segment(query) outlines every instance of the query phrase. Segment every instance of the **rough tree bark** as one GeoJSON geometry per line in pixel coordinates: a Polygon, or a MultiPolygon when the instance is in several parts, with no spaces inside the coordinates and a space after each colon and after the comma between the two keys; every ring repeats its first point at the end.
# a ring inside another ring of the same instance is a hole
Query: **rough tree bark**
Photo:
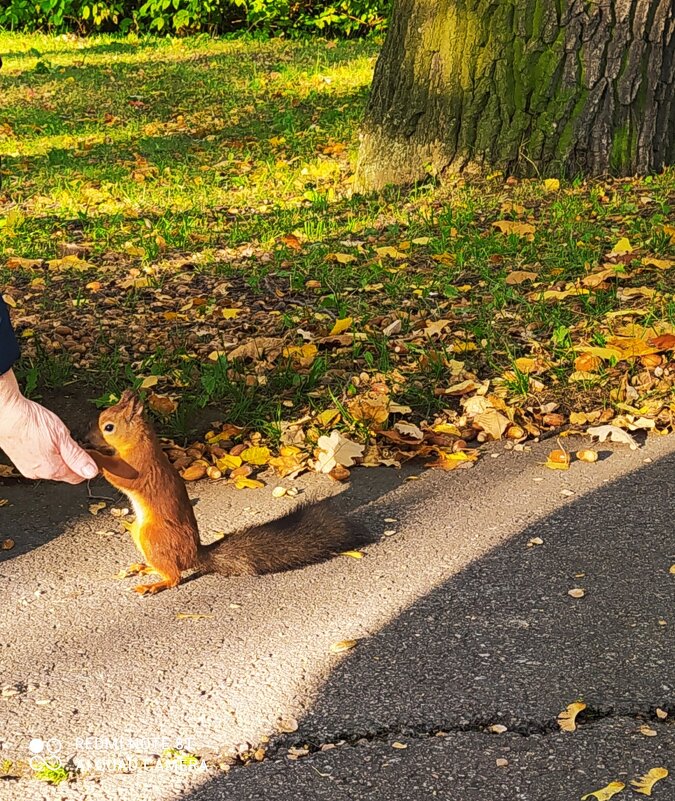
{"type": "Polygon", "coordinates": [[[675,161],[675,0],[394,0],[391,25],[376,68],[362,134],[356,182],[359,189],[377,189],[391,183],[410,183],[427,175],[487,167],[515,174],[630,174],[656,171],[675,161]]]}

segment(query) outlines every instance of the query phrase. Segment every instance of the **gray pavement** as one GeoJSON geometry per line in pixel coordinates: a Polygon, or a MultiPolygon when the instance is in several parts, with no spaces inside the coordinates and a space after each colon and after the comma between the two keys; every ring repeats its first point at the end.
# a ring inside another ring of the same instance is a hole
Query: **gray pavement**
{"type": "MultiPolygon", "coordinates": [[[[445,474],[419,470],[356,470],[348,488],[311,475],[298,481],[308,499],[339,492],[333,502],[367,527],[377,540],[360,561],[344,557],[299,571],[260,578],[203,577],[152,598],[140,599],[111,575],[135,558],[130,539],[110,514],[89,515],[86,489],[25,485],[0,486],[0,496],[13,504],[0,509],[0,535],[16,539],[17,547],[0,555],[0,682],[11,694],[0,698],[0,758],[27,761],[31,738],[59,740],[63,761],[74,760],[84,769],[78,781],[53,788],[33,780],[0,780],[0,799],[131,799],[201,801],[209,799],[420,799],[568,801],[617,779],[625,782],[657,766],[675,771],[674,576],[668,572],[675,559],[672,525],[675,440],[663,437],[638,450],[604,448],[597,464],[576,463],[565,473],[542,467],[550,442],[535,446],[530,453],[507,452],[499,445],[472,469],[445,474]],[[207,760],[206,764],[180,770],[152,759],[165,747],[181,743],[207,760]],[[266,757],[261,763],[218,769],[237,749],[269,739],[266,757]],[[576,699],[588,704],[576,733],[560,733],[554,718],[576,699]],[[330,645],[349,638],[359,641],[352,650],[336,655],[330,645]],[[586,590],[581,600],[566,594],[575,586],[586,590]],[[196,619],[176,619],[179,612],[204,615],[196,619]],[[664,722],[655,716],[656,707],[670,713],[664,722]],[[489,730],[495,723],[507,727],[500,735],[489,730]],[[534,536],[544,544],[527,547],[534,536]]],[[[270,498],[274,479],[266,490],[238,492],[230,487],[198,485],[196,510],[205,535],[282,514],[294,501],[270,498]]],[[[675,800],[675,776],[656,784],[653,798],[675,800]]],[[[105,485],[97,484],[94,492],[113,496],[105,485]]]]}

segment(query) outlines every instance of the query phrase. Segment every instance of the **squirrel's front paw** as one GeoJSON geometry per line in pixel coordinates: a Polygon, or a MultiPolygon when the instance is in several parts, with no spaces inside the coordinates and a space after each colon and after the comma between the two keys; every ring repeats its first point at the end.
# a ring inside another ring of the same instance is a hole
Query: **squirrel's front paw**
{"type": "Polygon", "coordinates": [[[118,579],[123,579],[139,575],[149,575],[155,573],[153,568],[143,563],[134,563],[125,570],[122,570],[114,576],[118,579]]]}

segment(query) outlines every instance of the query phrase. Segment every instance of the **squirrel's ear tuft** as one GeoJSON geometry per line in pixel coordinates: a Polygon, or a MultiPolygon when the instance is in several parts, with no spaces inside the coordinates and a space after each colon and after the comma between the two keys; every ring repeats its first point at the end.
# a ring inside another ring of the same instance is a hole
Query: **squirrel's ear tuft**
{"type": "Polygon", "coordinates": [[[142,415],[144,408],[143,402],[140,399],[132,390],[124,390],[120,399],[119,404],[125,411],[126,418],[130,421],[133,417],[142,415]]]}

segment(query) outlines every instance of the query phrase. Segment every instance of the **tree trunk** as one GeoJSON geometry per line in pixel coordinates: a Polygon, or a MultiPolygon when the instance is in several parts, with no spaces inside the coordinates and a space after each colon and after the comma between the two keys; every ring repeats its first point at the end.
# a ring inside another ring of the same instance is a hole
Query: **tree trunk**
{"type": "Polygon", "coordinates": [[[388,184],[410,183],[425,176],[486,168],[524,175],[627,174],[654,172],[675,161],[675,0],[395,0],[389,32],[377,64],[363,129],[356,180],[358,189],[378,189],[388,184]]]}

